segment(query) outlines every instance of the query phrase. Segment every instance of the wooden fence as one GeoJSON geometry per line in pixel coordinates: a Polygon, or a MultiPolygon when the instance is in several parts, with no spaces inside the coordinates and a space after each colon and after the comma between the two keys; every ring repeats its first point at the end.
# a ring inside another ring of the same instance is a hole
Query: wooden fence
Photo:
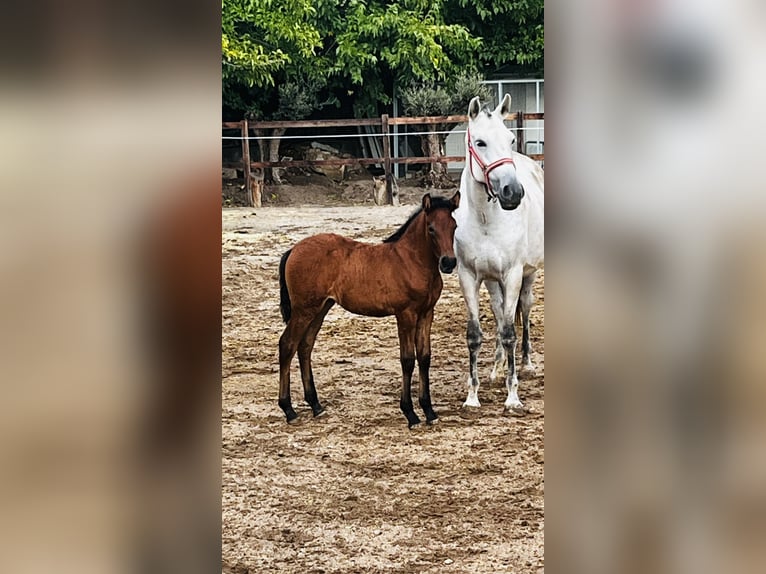
{"type": "MultiPolygon", "coordinates": [[[[222,122],[223,129],[236,129],[240,131],[242,142],[242,162],[227,162],[224,166],[243,170],[248,198],[251,206],[260,206],[260,197],[253,197],[253,180],[251,169],[258,169],[278,167],[310,167],[314,166],[371,165],[382,164],[385,175],[388,203],[393,203],[393,177],[392,164],[450,163],[464,161],[466,156],[391,157],[391,126],[400,125],[458,124],[467,122],[467,115],[416,117],[389,117],[386,113],[381,118],[284,121],[256,121],[222,122]],[[268,161],[251,162],[249,141],[259,137],[251,135],[251,131],[267,129],[311,128],[316,129],[359,126],[380,126],[380,133],[349,134],[348,138],[359,137],[375,137],[382,138],[382,158],[343,158],[327,160],[296,160],[272,162],[268,161]]],[[[525,113],[520,111],[506,116],[506,121],[515,122],[517,149],[524,150],[524,120],[544,120],[544,113],[525,113]]],[[[544,154],[528,154],[532,158],[539,161],[544,161],[544,154]]],[[[419,135],[415,134],[400,133],[398,137],[419,135]]]]}

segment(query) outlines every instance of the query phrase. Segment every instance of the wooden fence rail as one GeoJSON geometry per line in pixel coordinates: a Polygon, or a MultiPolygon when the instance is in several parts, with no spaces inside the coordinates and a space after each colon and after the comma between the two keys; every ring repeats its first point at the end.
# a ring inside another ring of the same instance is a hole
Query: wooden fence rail
{"type": "MultiPolygon", "coordinates": [[[[254,190],[254,182],[251,170],[267,168],[358,165],[371,165],[382,164],[385,173],[387,197],[390,204],[394,202],[392,164],[447,163],[465,161],[465,156],[391,157],[390,126],[402,125],[457,124],[468,122],[466,115],[415,117],[400,117],[392,118],[385,114],[379,118],[340,119],[328,120],[272,121],[255,121],[223,122],[221,128],[240,131],[242,144],[242,162],[225,162],[224,166],[243,170],[248,200],[251,207],[260,207],[261,201],[260,190],[254,190]],[[359,137],[376,137],[382,139],[383,154],[382,158],[349,158],[326,160],[295,160],[271,162],[267,161],[251,161],[249,141],[258,137],[251,136],[251,131],[267,129],[354,127],[359,126],[380,126],[381,132],[370,134],[349,134],[348,138],[359,137]]],[[[518,149],[524,150],[524,120],[544,120],[544,113],[526,113],[519,111],[506,116],[506,121],[513,122],[517,133],[518,149]]],[[[544,154],[528,154],[531,158],[540,161],[544,161],[544,154]]],[[[418,134],[401,133],[399,137],[418,134]]]]}

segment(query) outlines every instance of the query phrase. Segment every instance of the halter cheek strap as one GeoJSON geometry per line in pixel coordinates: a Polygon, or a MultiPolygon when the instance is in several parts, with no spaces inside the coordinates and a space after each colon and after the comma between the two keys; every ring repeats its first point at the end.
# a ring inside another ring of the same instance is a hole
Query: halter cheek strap
{"type": "Polygon", "coordinates": [[[484,185],[485,191],[488,197],[488,201],[497,200],[497,195],[492,188],[489,176],[490,172],[501,165],[506,164],[514,164],[514,160],[510,157],[502,158],[489,164],[485,164],[474,147],[472,141],[470,131],[467,129],[467,144],[470,157],[481,167],[484,179],[484,181],[479,180],[473,173],[473,162],[469,160],[469,167],[471,174],[475,181],[484,185]]]}

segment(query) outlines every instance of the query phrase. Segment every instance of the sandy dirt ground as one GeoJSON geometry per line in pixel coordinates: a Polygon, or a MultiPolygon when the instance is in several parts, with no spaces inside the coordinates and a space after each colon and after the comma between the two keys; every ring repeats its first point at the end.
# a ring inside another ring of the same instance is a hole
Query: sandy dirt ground
{"type": "Polygon", "coordinates": [[[481,408],[467,413],[460,407],[466,396],[467,358],[465,335],[466,314],[456,274],[444,276],[445,287],[436,309],[432,338],[431,392],[440,423],[409,430],[398,405],[401,374],[395,318],[361,318],[334,306],[327,317],[312,354],[317,390],[328,415],[315,420],[303,399],[296,357],[292,372],[292,397],[301,424],[288,426],[276,403],[278,391],[277,343],[283,328],[278,307],[278,264],[281,254],[303,237],[329,230],[363,241],[378,242],[396,229],[414,209],[422,190],[404,196],[411,204],[394,207],[339,205],[223,209],[223,264],[223,571],[241,573],[478,573],[543,571],[544,477],[543,274],[535,286],[537,301],[532,313],[532,340],[537,376],[521,379],[519,395],[531,412],[521,418],[502,414],[506,390],[499,380],[493,387],[488,383],[494,345],[494,327],[486,293],[482,303],[482,326],[486,339],[480,355],[481,408]]]}

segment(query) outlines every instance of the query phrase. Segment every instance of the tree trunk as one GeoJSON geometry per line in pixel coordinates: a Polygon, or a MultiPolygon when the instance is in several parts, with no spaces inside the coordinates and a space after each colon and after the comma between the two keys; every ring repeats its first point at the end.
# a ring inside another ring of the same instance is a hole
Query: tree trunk
{"type": "MultiPolygon", "coordinates": [[[[268,140],[259,139],[257,140],[259,151],[259,161],[267,161],[268,140]]],[[[264,168],[262,180],[267,182],[271,182],[271,170],[264,168]]],[[[263,129],[256,129],[254,131],[257,136],[262,137],[267,135],[267,131],[263,129]]]]}
{"type": "MultiPolygon", "coordinates": [[[[421,136],[421,143],[424,155],[428,157],[439,157],[445,155],[444,149],[446,138],[440,134],[429,134],[431,135],[421,136]]],[[[445,163],[437,162],[430,163],[430,169],[426,176],[426,180],[430,186],[439,188],[452,185],[447,174],[447,167],[445,163]]],[[[434,128],[434,131],[443,131],[438,128],[434,128]]]]}
{"type": "MultiPolygon", "coordinates": [[[[281,136],[285,134],[286,128],[276,128],[272,131],[272,135],[275,139],[269,140],[269,162],[278,162],[280,158],[279,152],[279,148],[281,140],[281,136]]],[[[272,180],[274,184],[279,185],[283,183],[281,176],[282,168],[272,168],[272,180]]]]}

